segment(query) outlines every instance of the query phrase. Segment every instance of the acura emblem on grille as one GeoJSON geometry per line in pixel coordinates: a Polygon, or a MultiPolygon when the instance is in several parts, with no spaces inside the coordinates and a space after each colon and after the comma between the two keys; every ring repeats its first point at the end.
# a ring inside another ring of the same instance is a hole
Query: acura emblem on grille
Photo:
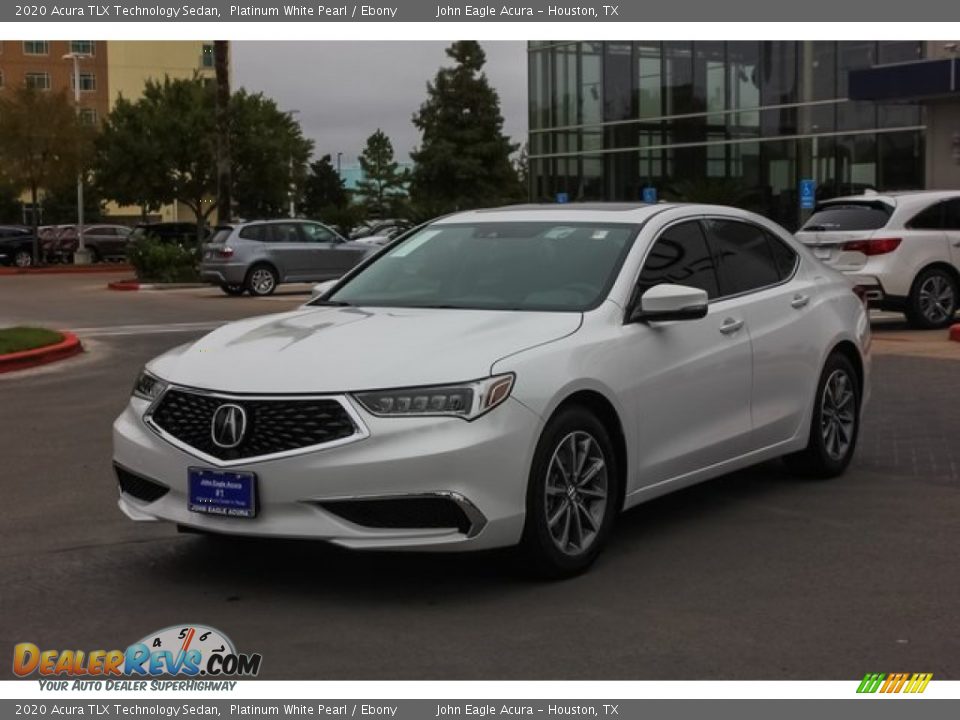
{"type": "Polygon", "coordinates": [[[225,449],[235,448],[242,442],[247,428],[247,418],[245,410],[240,406],[233,404],[223,404],[214,413],[211,424],[211,435],[214,443],[218,446],[225,449]]]}

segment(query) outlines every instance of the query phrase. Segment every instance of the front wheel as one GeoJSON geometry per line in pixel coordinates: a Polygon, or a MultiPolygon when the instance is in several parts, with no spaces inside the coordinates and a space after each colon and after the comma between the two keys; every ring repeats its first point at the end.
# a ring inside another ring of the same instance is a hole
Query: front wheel
{"type": "Polygon", "coordinates": [[[784,458],[789,468],[799,474],[820,478],[830,478],[843,474],[853,457],[859,432],[861,391],[855,370],[850,360],[842,353],[833,353],[826,362],[819,381],[807,448],[784,458]]]}
{"type": "Polygon", "coordinates": [[[533,570],[539,575],[551,578],[567,577],[583,572],[595,561],[608,537],[620,504],[620,477],[615,454],[607,430],[594,414],[582,407],[572,406],[560,411],[546,426],[537,447],[529,476],[526,506],[526,520],[521,548],[533,570]]]}
{"type": "Polygon", "coordinates": [[[958,307],[958,288],[954,277],[947,271],[939,267],[932,267],[920,273],[914,282],[908,299],[906,316],[911,325],[924,329],[936,329],[945,327],[951,324],[958,307]]]}

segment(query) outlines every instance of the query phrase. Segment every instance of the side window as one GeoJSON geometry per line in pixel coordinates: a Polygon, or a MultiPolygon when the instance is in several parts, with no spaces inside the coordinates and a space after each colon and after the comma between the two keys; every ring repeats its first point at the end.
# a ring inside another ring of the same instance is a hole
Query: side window
{"type": "Polygon", "coordinates": [[[955,231],[960,230],[960,198],[955,198],[944,203],[944,207],[943,228],[955,231]]]}
{"type": "Polygon", "coordinates": [[[300,227],[304,234],[307,242],[334,242],[336,238],[333,233],[323,226],[318,224],[310,223],[303,223],[300,227]]]}
{"type": "Polygon", "coordinates": [[[915,216],[907,223],[907,227],[911,229],[926,230],[935,230],[943,228],[943,211],[946,204],[939,202],[922,211],[915,216]]]}
{"type": "Polygon", "coordinates": [[[638,282],[638,296],[642,296],[649,288],[659,284],[679,284],[705,290],[711,299],[719,296],[718,282],[713,260],[698,221],[678,223],[666,229],[655,242],[648,254],[638,282]]]}
{"type": "Polygon", "coordinates": [[[780,239],[772,234],[768,233],[768,240],[770,249],[781,280],[786,279],[792,275],[798,261],[798,256],[796,252],[784,242],[780,239]]]}
{"type": "Polygon", "coordinates": [[[248,225],[240,229],[238,236],[243,239],[251,240],[261,242],[266,241],[264,230],[265,226],[261,224],[256,225],[248,225]]]}
{"type": "Polygon", "coordinates": [[[732,220],[721,220],[713,219],[707,223],[709,241],[718,269],[721,294],[727,296],[748,292],[778,283],[780,279],[780,273],[771,251],[766,232],[757,226],[732,220]]]}
{"type": "Polygon", "coordinates": [[[295,223],[276,223],[270,225],[271,231],[272,242],[277,243],[296,243],[305,242],[301,236],[295,223]]]}
{"type": "Polygon", "coordinates": [[[111,227],[104,226],[100,227],[95,227],[90,230],[91,234],[94,234],[107,237],[112,237],[116,236],[116,230],[111,227]]]}

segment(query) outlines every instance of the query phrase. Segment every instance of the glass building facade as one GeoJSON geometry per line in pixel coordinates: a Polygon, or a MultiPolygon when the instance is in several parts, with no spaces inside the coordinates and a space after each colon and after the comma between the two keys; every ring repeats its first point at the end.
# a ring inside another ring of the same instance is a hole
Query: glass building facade
{"type": "Polygon", "coordinates": [[[848,71],[883,64],[915,61],[924,57],[924,42],[688,41],[538,41],[529,43],[529,170],[531,200],[551,203],[562,192],[572,200],[641,200],[644,188],[655,187],[659,198],[731,204],[755,210],[794,230],[800,219],[798,187],[801,178],[816,179],[818,200],[868,190],[921,189],[924,185],[924,120],[922,108],[914,105],[856,102],[846,99],[848,71]]]}

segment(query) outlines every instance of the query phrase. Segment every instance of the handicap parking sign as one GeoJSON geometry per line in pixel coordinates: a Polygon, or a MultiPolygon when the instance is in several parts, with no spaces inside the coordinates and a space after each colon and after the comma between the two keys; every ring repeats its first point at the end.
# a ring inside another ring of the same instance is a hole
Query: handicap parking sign
{"type": "Polygon", "coordinates": [[[642,201],[645,203],[657,203],[657,189],[654,187],[644,187],[642,191],[642,201]]]}
{"type": "Polygon", "coordinates": [[[569,202],[569,197],[568,193],[564,192],[557,192],[556,195],[556,203],[561,204],[565,204],[569,202]]]}
{"type": "Polygon", "coordinates": [[[802,209],[814,209],[816,200],[816,181],[812,179],[801,179],[799,187],[800,205],[802,209]]]}

